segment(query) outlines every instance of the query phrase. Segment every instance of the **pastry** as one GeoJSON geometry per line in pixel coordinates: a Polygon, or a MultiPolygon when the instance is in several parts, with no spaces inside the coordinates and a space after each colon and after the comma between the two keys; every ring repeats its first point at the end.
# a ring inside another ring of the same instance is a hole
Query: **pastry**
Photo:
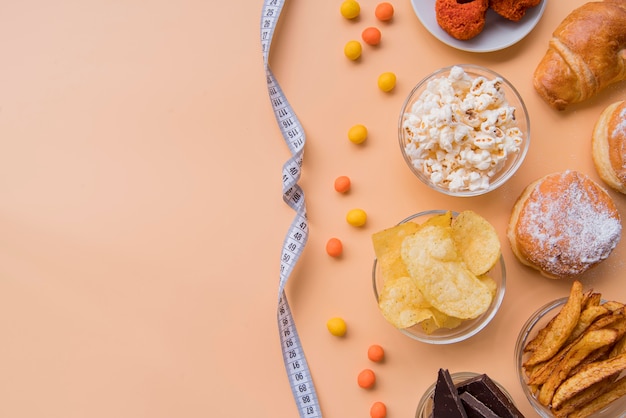
{"type": "Polygon", "coordinates": [[[520,262],[537,270],[546,277],[557,279],[572,279],[579,276],[608,257],[621,238],[621,221],[619,213],[611,197],[606,190],[584,174],[571,170],[547,175],[531,183],[522,193],[514,205],[507,230],[507,234],[513,253],[520,262]]]}
{"type": "Polygon", "coordinates": [[[596,123],[592,135],[592,155],[594,164],[598,174],[603,181],[609,186],[617,191],[626,194],[626,101],[620,101],[612,104],[605,108],[596,123]]]}
{"type": "Polygon", "coordinates": [[[437,0],[435,6],[436,17],[438,25],[451,36],[460,40],[468,40],[478,35],[484,29],[486,13],[489,5],[489,0],[437,0]]]}
{"type": "Polygon", "coordinates": [[[556,28],[549,42],[548,50],[535,69],[533,80],[535,89],[548,104],[558,110],[564,110],[568,105],[581,102],[594,96],[609,85],[626,79],[626,0],[605,0],[587,3],[571,12],[556,28]]]}
{"type": "Polygon", "coordinates": [[[495,11],[496,13],[505,18],[514,21],[519,21],[524,17],[526,10],[539,4],[541,0],[490,0],[489,7],[495,11]]]}

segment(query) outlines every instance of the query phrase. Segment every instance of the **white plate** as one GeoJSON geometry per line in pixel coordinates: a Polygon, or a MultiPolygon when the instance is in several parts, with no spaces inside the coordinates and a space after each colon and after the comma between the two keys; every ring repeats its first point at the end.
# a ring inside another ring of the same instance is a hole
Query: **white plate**
{"type": "Polygon", "coordinates": [[[442,42],[456,49],[473,52],[491,52],[506,48],[516,43],[522,39],[536,26],[544,11],[547,0],[543,0],[536,6],[528,9],[524,17],[518,23],[508,20],[498,15],[492,10],[488,9],[484,30],[474,38],[464,41],[458,40],[447,34],[437,23],[435,9],[435,0],[411,0],[414,11],[421,22],[429,32],[442,42]]]}

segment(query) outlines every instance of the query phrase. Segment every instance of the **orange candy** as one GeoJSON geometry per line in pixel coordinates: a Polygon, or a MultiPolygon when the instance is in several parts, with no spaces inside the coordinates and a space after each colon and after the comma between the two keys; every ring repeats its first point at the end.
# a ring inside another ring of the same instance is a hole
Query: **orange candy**
{"type": "Polygon", "coordinates": [[[362,388],[367,389],[372,388],[374,385],[376,381],[376,377],[374,372],[370,369],[365,369],[359,373],[357,380],[358,385],[362,388]]]}
{"type": "Polygon", "coordinates": [[[376,402],[371,406],[370,411],[370,417],[373,418],[386,418],[387,415],[386,406],[383,402],[376,402]]]}
{"type": "Polygon", "coordinates": [[[375,15],[378,20],[383,21],[388,21],[392,19],[394,14],[394,9],[392,4],[388,2],[382,2],[377,5],[375,9],[375,15]]]}
{"type": "Polygon", "coordinates": [[[351,181],[349,177],[345,176],[340,176],[335,179],[334,183],[334,187],[337,192],[341,193],[345,193],[349,191],[351,187],[351,181]]]}
{"type": "Polygon", "coordinates": [[[374,344],[369,347],[367,355],[368,355],[369,360],[373,361],[374,362],[381,362],[384,358],[384,349],[379,345],[374,344]]]}
{"type": "Polygon", "coordinates": [[[375,27],[368,27],[362,31],[362,38],[363,40],[366,44],[374,46],[379,44],[381,40],[381,33],[379,29],[375,27]]]}
{"type": "Polygon", "coordinates": [[[342,243],[339,239],[335,238],[330,238],[327,242],[326,247],[326,251],[329,256],[334,257],[338,257],[342,255],[343,249],[342,243]]]}

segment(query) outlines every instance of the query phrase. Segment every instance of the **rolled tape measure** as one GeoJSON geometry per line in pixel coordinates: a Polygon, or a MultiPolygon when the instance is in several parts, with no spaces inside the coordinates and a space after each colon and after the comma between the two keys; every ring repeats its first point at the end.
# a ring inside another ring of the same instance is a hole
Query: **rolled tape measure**
{"type": "Polygon", "coordinates": [[[285,293],[285,287],[302,253],[308,238],[308,225],[304,192],[298,184],[300,178],[304,147],[306,139],[302,126],[275,78],[269,64],[269,54],[276,26],[284,5],[284,0],[266,0],[263,7],[260,25],[261,42],[269,96],[279,128],[292,155],[283,166],[282,175],[283,199],[296,213],[284,239],[280,261],[280,275],[277,317],[284,364],[290,383],[294,399],[299,409],[300,417],[322,417],[321,411],[311,374],[285,293]]]}

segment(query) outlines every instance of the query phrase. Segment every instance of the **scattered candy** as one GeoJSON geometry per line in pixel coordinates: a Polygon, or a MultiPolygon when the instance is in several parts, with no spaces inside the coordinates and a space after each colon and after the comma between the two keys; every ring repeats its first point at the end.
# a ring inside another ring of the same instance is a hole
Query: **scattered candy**
{"type": "Polygon", "coordinates": [[[373,404],[372,405],[370,409],[370,417],[373,418],[386,418],[387,415],[386,406],[383,402],[378,402],[378,401],[373,404]]]}
{"type": "Polygon", "coordinates": [[[359,16],[360,12],[360,5],[357,1],[351,0],[346,0],[341,4],[340,11],[342,16],[347,19],[353,19],[359,16]]]}
{"type": "Polygon", "coordinates": [[[344,48],[344,52],[345,56],[351,60],[357,60],[361,55],[362,51],[362,47],[359,41],[353,40],[347,42],[344,48]]]}
{"type": "Polygon", "coordinates": [[[344,336],[346,334],[347,328],[345,321],[342,318],[336,317],[328,320],[326,325],[330,333],[335,336],[340,337],[344,336]]]}
{"type": "Polygon", "coordinates": [[[381,40],[381,33],[379,29],[375,27],[368,27],[362,31],[362,38],[363,40],[366,44],[374,46],[379,44],[381,40]]]}
{"type": "Polygon", "coordinates": [[[326,251],[329,256],[334,257],[338,257],[342,255],[343,249],[342,243],[339,239],[335,238],[330,238],[327,242],[326,247],[326,251]]]}
{"type": "Polygon", "coordinates": [[[351,209],[347,214],[346,219],[349,224],[353,226],[358,227],[362,226],[366,223],[367,215],[365,211],[361,209],[351,209]]]}
{"type": "Polygon", "coordinates": [[[347,176],[340,176],[335,179],[334,183],[334,187],[337,192],[341,193],[345,193],[349,191],[351,187],[351,181],[349,177],[347,176]]]}
{"type": "Polygon", "coordinates": [[[382,2],[377,5],[375,9],[375,17],[381,21],[387,21],[391,20],[394,14],[394,9],[392,4],[388,2],[382,2]]]}
{"type": "Polygon", "coordinates": [[[386,72],[381,74],[378,78],[378,86],[381,90],[385,92],[389,92],[395,88],[396,82],[396,75],[392,72],[386,72]]]}
{"type": "Polygon", "coordinates": [[[358,124],[351,127],[348,132],[348,137],[350,141],[356,144],[360,144],[366,140],[368,134],[368,130],[363,124],[358,124]]]}
{"type": "Polygon", "coordinates": [[[357,382],[360,387],[366,389],[372,388],[374,385],[376,381],[376,377],[374,372],[370,369],[363,369],[359,374],[357,378],[357,382]]]}
{"type": "Polygon", "coordinates": [[[369,359],[374,362],[381,362],[384,358],[384,349],[379,345],[374,344],[369,347],[368,352],[367,354],[369,359]]]}

